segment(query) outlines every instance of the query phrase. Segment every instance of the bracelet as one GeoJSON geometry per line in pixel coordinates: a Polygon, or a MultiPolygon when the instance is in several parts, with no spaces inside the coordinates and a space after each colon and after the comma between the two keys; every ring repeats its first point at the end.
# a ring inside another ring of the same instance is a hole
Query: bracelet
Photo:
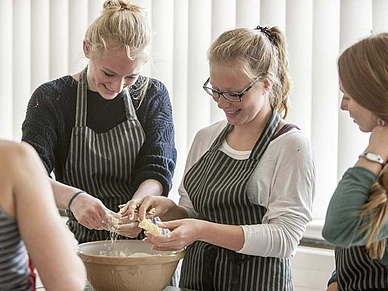
{"type": "Polygon", "coordinates": [[[71,197],[71,199],[69,201],[68,206],[68,210],[71,212],[70,208],[73,201],[78,195],[82,193],[86,193],[85,191],[81,190],[77,192],[71,197]]]}

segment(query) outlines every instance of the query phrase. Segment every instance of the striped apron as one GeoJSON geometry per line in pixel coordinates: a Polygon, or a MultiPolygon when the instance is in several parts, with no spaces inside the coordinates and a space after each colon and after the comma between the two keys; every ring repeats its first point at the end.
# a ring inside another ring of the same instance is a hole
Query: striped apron
{"type": "MultiPolygon", "coordinates": [[[[116,212],[118,211],[118,205],[125,203],[132,198],[133,190],[131,187],[131,173],[134,168],[136,158],[145,140],[145,134],[141,125],[138,120],[127,88],[123,90],[127,120],[104,133],[97,133],[86,126],[87,114],[87,67],[81,74],[78,86],[77,94],[75,126],[72,130],[70,146],[64,173],[64,183],[84,190],[89,194],[101,200],[106,207],[116,212]]],[[[110,232],[102,230],[90,230],[80,225],[69,210],[69,215],[68,226],[74,234],[79,243],[98,240],[104,240],[110,237],[110,232]]]]}
{"type": "Polygon", "coordinates": [[[338,290],[343,291],[363,290],[374,291],[379,291],[388,290],[388,266],[383,265],[375,260],[371,260],[364,246],[356,246],[354,247],[347,248],[337,247],[335,249],[335,254],[338,285],[338,290]]]}
{"type": "MultiPolygon", "coordinates": [[[[260,224],[266,211],[264,207],[252,204],[248,199],[246,186],[249,179],[256,168],[262,155],[266,149],[280,123],[280,117],[275,110],[255,145],[248,159],[244,160],[236,160],[218,150],[232,125],[227,125],[214,142],[210,148],[187,173],[184,180],[184,185],[196,211],[200,214],[202,219],[217,223],[233,225],[245,225],[260,224]]],[[[230,290],[241,291],[245,290],[266,291],[288,291],[293,290],[291,275],[290,263],[288,258],[263,257],[246,255],[200,241],[197,241],[187,247],[185,257],[183,261],[181,274],[180,287],[203,291],[218,290],[223,291],[230,290]]]]}

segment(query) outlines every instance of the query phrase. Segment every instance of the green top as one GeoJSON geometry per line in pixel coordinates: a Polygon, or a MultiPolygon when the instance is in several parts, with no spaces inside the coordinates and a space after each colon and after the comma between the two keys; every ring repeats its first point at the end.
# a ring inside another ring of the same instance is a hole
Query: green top
{"type": "MultiPolygon", "coordinates": [[[[342,247],[358,246],[362,246],[366,245],[367,237],[368,233],[360,233],[360,229],[367,220],[367,218],[356,215],[361,209],[369,195],[369,189],[371,185],[376,179],[376,175],[364,167],[354,167],[348,169],[343,176],[336,189],[332,197],[327,210],[325,223],[322,231],[322,235],[326,240],[334,245],[342,247]]],[[[388,237],[388,221],[387,219],[377,237],[378,240],[388,237]]],[[[378,260],[382,265],[388,265],[388,245],[382,259],[378,260]]],[[[330,281],[336,281],[336,272],[334,272],[330,281]]]]}

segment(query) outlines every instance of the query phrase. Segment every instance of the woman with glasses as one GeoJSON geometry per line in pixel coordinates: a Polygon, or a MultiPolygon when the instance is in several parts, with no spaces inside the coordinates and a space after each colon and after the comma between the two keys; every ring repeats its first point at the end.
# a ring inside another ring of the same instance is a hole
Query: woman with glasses
{"type": "Polygon", "coordinates": [[[163,218],[160,227],[172,230],[168,236],[148,234],[146,239],[156,250],[173,250],[186,248],[186,254],[182,265],[180,287],[198,290],[244,290],[293,291],[290,258],[295,252],[308,222],[312,219],[312,209],[315,187],[315,169],[312,151],[308,140],[296,126],[286,122],[288,94],[291,86],[285,39],[278,27],[258,27],[254,29],[239,28],[224,32],[212,44],[208,52],[210,76],[202,87],[225,113],[226,119],[203,129],[198,132],[188,155],[184,177],[179,190],[181,195],[179,206],[167,198],[146,196],[143,200],[139,210],[140,218],[147,217],[146,212],[151,208],[155,208],[155,214],[163,218]]]}
{"type": "Polygon", "coordinates": [[[328,291],[347,291],[358,290],[379,291],[388,290],[388,247],[387,243],[388,233],[388,173],[387,169],[388,151],[388,33],[381,33],[369,36],[352,45],[343,52],[338,60],[338,71],[340,83],[340,89],[343,94],[340,108],[348,113],[361,131],[370,133],[369,142],[364,152],[359,155],[355,165],[345,172],[334,193],[329,204],[322,234],[325,239],[335,245],[335,255],[336,269],[328,283],[328,291]]]}

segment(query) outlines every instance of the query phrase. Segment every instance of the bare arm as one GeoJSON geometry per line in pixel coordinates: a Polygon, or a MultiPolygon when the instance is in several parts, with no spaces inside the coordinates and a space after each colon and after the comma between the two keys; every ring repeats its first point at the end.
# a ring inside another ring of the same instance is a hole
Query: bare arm
{"type": "Polygon", "coordinates": [[[332,282],[334,283],[331,283],[328,287],[326,291],[338,291],[337,284],[337,282],[332,282]]]}
{"type": "Polygon", "coordinates": [[[9,209],[11,217],[13,215],[18,222],[20,234],[25,243],[30,256],[38,271],[46,290],[64,291],[69,290],[83,290],[86,282],[86,274],[84,265],[76,253],[77,243],[72,234],[61,219],[54,201],[53,193],[44,168],[38,156],[32,148],[26,144],[10,144],[8,154],[2,160],[1,172],[5,174],[5,178],[9,183],[9,189],[13,199],[13,207],[9,209]]]}
{"type": "MultiPolygon", "coordinates": [[[[71,204],[71,209],[70,209],[77,220],[80,224],[90,229],[102,229],[106,227],[103,222],[107,220],[107,215],[108,210],[100,200],[87,193],[82,193],[75,197],[71,204]]],[[[70,200],[76,192],[82,190],[53,180],[49,178],[54,193],[55,201],[58,208],[67,209],[70,200]]]]}

